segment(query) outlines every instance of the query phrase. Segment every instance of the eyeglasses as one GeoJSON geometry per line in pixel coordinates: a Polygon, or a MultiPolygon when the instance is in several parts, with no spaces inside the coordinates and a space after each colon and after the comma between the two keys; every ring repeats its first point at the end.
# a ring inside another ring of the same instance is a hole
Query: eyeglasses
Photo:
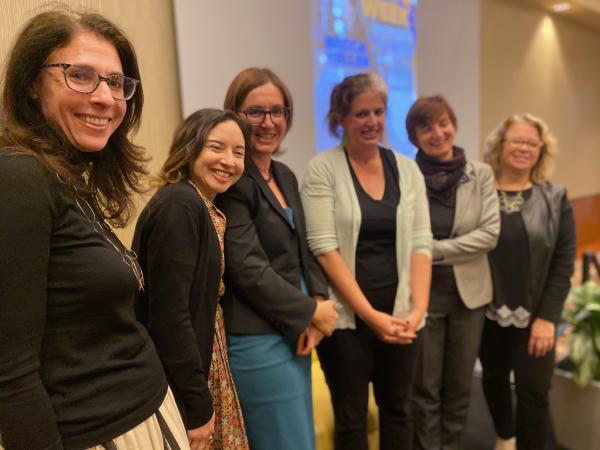
{"type": "Polygon", "coordinates": [[[521,147],[525,146],[527,148],[531,150],[536,150],[542,147],[544,143],[523,140],[521,139],[512,139],[508,140],[504,140],[506,142],[514,147],[521,147]]]}
{"type": "Polygon", "coordinates": [[[74,91],[82,93],[91,93],[95,91],[101,81],[105,81],[110,89],[112,97],[117,100],[128,100],[132,98],[135,93],[137,85],[140,81],[123,75],[117,74],[111,75],[107,77],[102,76],[92,68],[83,66],[61,63],[45,64],[43,68],[50,68],[57,67],[62,68],[66,85],[74,91]]]}
{"type": "Polygon", "coordinates": [[[245,110],[241,110],[238,112],[245,115],[248,122],[252,124],[262,124],[264,121],[267,114],[273,122],[285,120],[288,118],[291,110],[291,108],[287,107],[275,107],[269,110],[265,110],[261,108],[252,107],[245,110]]]}

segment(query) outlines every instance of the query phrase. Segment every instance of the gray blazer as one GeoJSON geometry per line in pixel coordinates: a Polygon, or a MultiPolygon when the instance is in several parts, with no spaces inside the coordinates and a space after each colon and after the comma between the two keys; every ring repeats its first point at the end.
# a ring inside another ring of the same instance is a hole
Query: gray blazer
{"type": "Polygon", "coordinates": [[[450,238],[433,241],[433,265],[452,265],[459,293],[466,307],[472,309],[480,307],[491,302],[493,297],[492,279],[487,255],[496,245],[500,229],[500,219],[498,199],[495,187],[494,175],[490,166],[484,163],[468,161],[465,170],[465,174],[457,190],[454,223],[450,238]]]}

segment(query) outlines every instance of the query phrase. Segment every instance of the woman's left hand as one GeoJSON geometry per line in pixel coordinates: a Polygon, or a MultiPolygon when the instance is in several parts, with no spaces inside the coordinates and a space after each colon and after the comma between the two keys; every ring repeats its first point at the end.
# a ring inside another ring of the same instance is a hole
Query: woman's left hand
{"type": "Polygon", "coordinates": [[[400,319],[404,322],[404,326],[398,327],[395,338],[394,340],[385,341],[383,342],[398,344],[403,345],[412,344],[417,337],[417,327],[421,322],[424,316],[424,312],[417,310],[412,310],[412,311],[400,319]]]}
{"type": "Polygon", "coordinates": [[[555,334],[555,327],[554,323],[537,317],[532,324],[528,346],[528,353],[533,356],[537,357],[541,357],[548,353],[554,346],[555,334]]]}
{"type": "Polygon", "coordinates": [[[307,330],[303,332],[298,342],[297,349],[296,351],[297,355],[305,356],[310,354],[315,347],[320,343],[324,336],[316,327],[310,325],[307,330]]]}

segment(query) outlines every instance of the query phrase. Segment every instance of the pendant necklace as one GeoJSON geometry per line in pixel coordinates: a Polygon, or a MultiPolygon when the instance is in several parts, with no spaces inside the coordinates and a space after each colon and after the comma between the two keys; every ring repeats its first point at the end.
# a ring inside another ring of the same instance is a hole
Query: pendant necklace
{"type": "Polygon", "coordinates": [[[500,183],[497,183],[500,209],[503,212],[507,214],[513,214],[519,212],[524,202],[523,192],[529,181],[528,179],[522,186],[521,188],[516,191],[516,193],[510,194],[505,190],[501,187],[500,183]]]}
{"type": "Polygon", "coordinates": [[[72,193],[75,203],[82,214],[95,232],[99,234],[121,257],[122,261],[131,269],[137,282],[139,292],[144,290],[144,279],[143,272],[137,260],[137,254],[132,250],[126,248],[120,249],[106,234],[107,230],[117,241],[118,239],[107,224],[98,219],[94,210],[87,200],[79,195],[76,187],[72,187],[63,181],[58,173],[55,174],[59,182],[67,186],[72,193]]]}

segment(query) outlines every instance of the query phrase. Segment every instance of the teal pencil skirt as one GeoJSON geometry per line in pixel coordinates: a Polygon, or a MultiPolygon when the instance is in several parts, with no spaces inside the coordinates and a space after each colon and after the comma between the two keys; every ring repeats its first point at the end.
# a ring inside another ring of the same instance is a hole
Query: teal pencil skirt
{"type": "Polygon", "coordinates": [[[251,450],[315,450],[311,387],[311,363],[310,356],[296,356],[295,351],[295,344],[278,334],[245,335],[228,334],[229,362],[241,405],[251,450]]]}

